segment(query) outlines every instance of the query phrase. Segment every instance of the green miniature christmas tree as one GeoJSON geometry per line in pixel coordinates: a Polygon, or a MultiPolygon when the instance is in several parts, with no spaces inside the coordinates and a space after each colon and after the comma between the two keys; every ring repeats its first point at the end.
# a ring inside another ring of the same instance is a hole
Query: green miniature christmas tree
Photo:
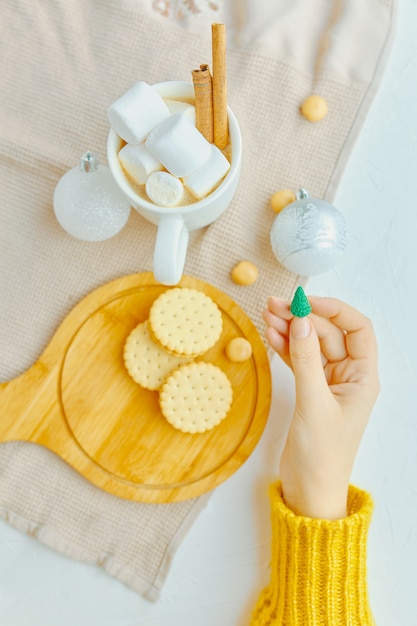
{"type": "Polygon", "coordinates": [[[304,291],[300,285],[296,290],[290,308],[290,310],[293,315],[301,318],[307,316],[312,310],[304,291]]]}

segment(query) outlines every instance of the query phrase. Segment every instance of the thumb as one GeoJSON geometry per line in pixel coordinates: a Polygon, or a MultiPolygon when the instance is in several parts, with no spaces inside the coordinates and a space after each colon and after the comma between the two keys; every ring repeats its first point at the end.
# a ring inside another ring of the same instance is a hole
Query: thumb
{"type": "Polygon", "coordinates": [[[316,330],[309,317],[294,317],[291,322],[289,347],[292,367],[294,373],[296,386],[296,399],[300,409],[305,407],[307,409],[313,403],[315,399],[322,397],[322,393],[327,392],[328,387],[323,368],[320,345],[316,330]]]}

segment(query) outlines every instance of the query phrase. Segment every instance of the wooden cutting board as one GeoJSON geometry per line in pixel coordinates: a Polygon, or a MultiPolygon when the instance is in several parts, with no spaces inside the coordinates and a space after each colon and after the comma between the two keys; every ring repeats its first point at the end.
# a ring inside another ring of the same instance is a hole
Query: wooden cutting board
{"type": "Polygon", "coordinates": [[[203,291],[217,303],[223,315],[223,332],[217,344],[198,359],[214,363],[226,373],[232,383],[234,394],[233,405],[224,421],[206,434],[188,434],[178,431],[167,422],[159,409],[158,392],[146,390],[135,383],[127,373],[123,360],[124,343],[131,330],[139,323],[147,319],[151,304],[167,287],[155,282],[151,272],[123,277],[106,284],[92,292],[69,313],[36,363],[22,375],[0,386],[0,441],[23,440],[43,445],[58,455],[93,484],[115,495],[132,500],[153,503],[173,502],[196,497],[214,488],[234,473],[247,459],[257,444],[267,421],[271,398],[271,375],[266,349],[253,323],[238,305],[224,293],[209,284],[190,277],[183,277],[179,286],[191,287],[203,291]],[[231,363],[223,353],[228,340],[237,336],[246,337],[252,345],[253,357],[244,363],[231,363]]]}

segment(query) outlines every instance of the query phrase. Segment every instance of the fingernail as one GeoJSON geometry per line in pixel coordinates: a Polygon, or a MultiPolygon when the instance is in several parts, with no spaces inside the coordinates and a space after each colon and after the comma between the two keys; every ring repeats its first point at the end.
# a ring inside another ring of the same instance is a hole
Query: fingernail
{"type": "Polygon", "coordinates": [[[275,296],[269,296],[267,302],[268,306],[279,307],[282,311],[282,309],[289,310],[289,301],[279,297],[275,296]]]}
{"type": "Polygon", "coordinates": [[[307,317],[297,318],[299,317],[294,317],[291,326],[291,333],[293,338],[297,340],[304,339],[308,337],[310,333],[310,322],[307,317]]]}
{"type": "Polygon", "coordinates": [[[268,297],[268,302],[272,302],[277,304],[281,304],[286,302],[285,300],[278,297],[276,296],[272,296],[272,295],[268,297]]]}

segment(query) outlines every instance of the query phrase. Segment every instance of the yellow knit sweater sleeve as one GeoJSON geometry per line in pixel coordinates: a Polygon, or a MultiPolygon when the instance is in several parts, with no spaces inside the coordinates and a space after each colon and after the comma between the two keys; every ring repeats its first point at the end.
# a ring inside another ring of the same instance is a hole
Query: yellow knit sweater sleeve
{"type": "Polygon", "coordinates": [[[372,503],[370,495],[351,485],[348,498],[348,517],[337,521],[318,520],[296,515],[284,504],[280,482],[272,485],[270,489],[272,524],[272,556],[270,584],[260,595],[252,616],[251,626],[374,626],[368,598],[366,571],[366,551],[367,537],[372,511],[372,503]]]}

